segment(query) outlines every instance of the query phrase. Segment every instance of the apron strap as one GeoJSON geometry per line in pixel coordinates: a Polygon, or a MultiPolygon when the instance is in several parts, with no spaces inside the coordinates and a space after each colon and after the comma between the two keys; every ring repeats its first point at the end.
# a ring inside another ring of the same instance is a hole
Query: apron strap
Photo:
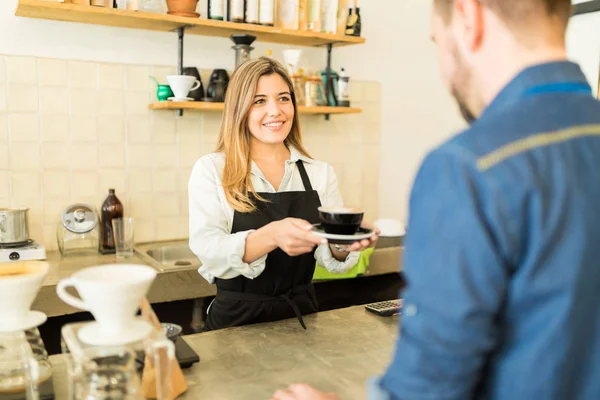
{"type": "Polygon", "coordinates": [[[302,160],[297,160],[296,163],[299,172],[305,189],[305,191],[312,191],[313,189],[306,171],[303,164],[302,160]]]}
{"type": "Polygon", "coordinates": [[[239,292],[224,290],[217,288],[217,297],[220,297],[238,301],[260,302],[267,301],[279,301],[283,300],[287,302],[294,312],[294,313],[301,325],[305,330],[307,329],[302,317],[302,314],[297,304],[291,297],[295,293],[307,293],[312,300],[316,302],[314,290],[310,285],[300,285],[292,288],[282,295],[274,296],[245,292],[239,292]]]}

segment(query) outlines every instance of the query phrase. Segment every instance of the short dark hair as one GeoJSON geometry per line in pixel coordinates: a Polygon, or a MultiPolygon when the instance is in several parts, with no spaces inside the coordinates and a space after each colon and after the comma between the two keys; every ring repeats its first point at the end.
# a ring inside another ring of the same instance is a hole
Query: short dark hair
{"type": "MultiPolygon", "coordinates": [[[[509,26],[513,28],[518,28],[524,26],[538,18],[541,12],[545,12],[547,17],[558,17],[563,23],[563,29],[567,26],[571,10],[571,0],[479,0],[482,5],[490,9],[509,26]]],[[[455,0],[434,0],[436,8],[440,15],[446,20],[450,20],[452,13],[452,7],[455,0]]]]}

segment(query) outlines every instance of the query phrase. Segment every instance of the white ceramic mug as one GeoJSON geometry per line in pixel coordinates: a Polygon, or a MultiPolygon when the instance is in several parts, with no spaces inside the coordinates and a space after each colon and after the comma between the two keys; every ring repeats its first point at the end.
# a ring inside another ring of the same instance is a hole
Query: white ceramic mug
{"type": "Polygon", "coordinates": [[[200,81],[193,76],[181,75],[168,75],[167,78],[168,83],[175,97],[182,99],[187,97],[190,91],[197,89],[200,85],[200,81]]]}
{"type": "Polygon", "coordinates": [[[43,283],[49,269],[49,264],[42,261],[21,261],[17,262],[0,263],[0,322],[7,325],[14,321],[17,324],[28,316],[32,304],[43,283]]]}
{"type": "Polygon", "coordinates": [[[64,302],[74,307],[91,312],[103,331],[108,334],[114,334],[126,330],[128,325],[133,322],[142,298],[146,295],[157,273],[153,268],[147,266],[132,264],[112,264],[91,267],[80,270],[68,278],[61,280],[57,286],[57,294],[64,302]],[[70,286],[76,288],[80,296],[81,300],[69,294],[65,289],[70,286]]]}

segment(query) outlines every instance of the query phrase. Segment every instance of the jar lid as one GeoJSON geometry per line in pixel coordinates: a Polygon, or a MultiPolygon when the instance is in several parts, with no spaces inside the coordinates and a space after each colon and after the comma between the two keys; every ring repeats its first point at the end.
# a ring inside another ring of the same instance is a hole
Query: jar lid
{"type": "Polygon", "coordinates": [[[63,211],[62,218],[62,223],[65,228],[71,232],[76,233],[85,233],[90,231],[96,227],[98,220],[96,213],[91,206],[84,204],[75,204],[68,207],[63,211]]]}

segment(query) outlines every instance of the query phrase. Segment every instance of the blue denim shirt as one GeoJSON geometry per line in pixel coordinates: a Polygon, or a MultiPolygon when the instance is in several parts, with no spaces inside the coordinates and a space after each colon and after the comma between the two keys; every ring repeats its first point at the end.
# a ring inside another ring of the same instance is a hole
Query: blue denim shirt
{"type": "Polygon", "coordinates": [[[403,399],[600,400],[600,103],[594,99],[579,66],[568,62],[555,62],[527,68],[507,85],[472,126],[429,154],[424,161],[416,178],[410,200],[410,216],[404,264],[408,285],[396,354],[385,375],[371,384],[370,391],[372,399],[403,399]]]}

